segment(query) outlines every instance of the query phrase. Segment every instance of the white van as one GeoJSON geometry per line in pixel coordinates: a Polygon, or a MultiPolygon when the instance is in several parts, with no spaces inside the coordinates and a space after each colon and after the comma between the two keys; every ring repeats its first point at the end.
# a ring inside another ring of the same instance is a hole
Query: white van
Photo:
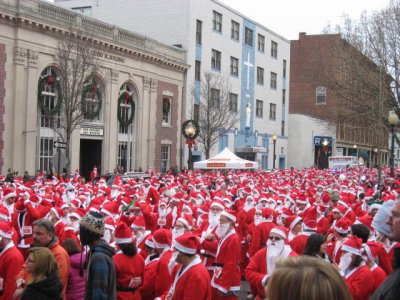
{"type": "Polygon", "coordinates": [[[347,167],[358,167],[358,160],[356,156],[332,156],[330,157],[329,158],[329,168],[332,169],[339,169],[339,170],[343,169],[347,167]]]}

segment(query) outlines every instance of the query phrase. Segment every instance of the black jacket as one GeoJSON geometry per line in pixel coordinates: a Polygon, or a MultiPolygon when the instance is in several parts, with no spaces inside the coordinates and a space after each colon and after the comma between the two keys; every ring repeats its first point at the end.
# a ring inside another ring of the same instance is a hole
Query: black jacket
{"type": "Polygon", "coordinates": [[[400,300],[400,248],[396,248],[394,251],[394,258],[393,271],[375,292],[369,300],[400,300]]]}
{"type": "Polygon", "coordinates": [[[62,299],[62,285],[57,275],[53,275],[42,281],[37,282],[33,283],[27,285],[22,293],[21,300],[57,300],[62,299]]]}

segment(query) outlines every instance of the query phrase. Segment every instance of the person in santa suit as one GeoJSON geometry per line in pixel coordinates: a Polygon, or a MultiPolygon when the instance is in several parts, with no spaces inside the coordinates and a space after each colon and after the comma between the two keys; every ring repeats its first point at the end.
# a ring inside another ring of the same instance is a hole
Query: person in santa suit
{"type": "Polygon", "coordinates": [[[172,300],[180,300],[184,299],[199,300],[211,300],[211,291],[210,278],[207,270],[203,264],[199,256],[197,255],[200,245],[197,237],[190,232],[188,232],[176,238],[173,244],[175,261],[181,265],[173,270],[173,282],[165,299],[172,300]]]}
{"type": "Polygon", "coordinates": [[[152,207],[148,204],[142,204],[141,207],[146,226],[147,229],[153,232],[157,229],[163,228],[166,229],[171,229],[173,222],[173,217],[171,213],[168,213],[167,203],[163,200],[159,200],[157,212],[152,212],[152,207]]]}
{"type": "Polygon", "coordinates": [[[13,232],[11,224],[8,222],[0,222],[0,300],[6,300],[13,299],[13,295],[16,289],[15,277],[20,271],[24,263],[24,259],[21,253],[16,247],[13,242],[12,238],[13,232]]]}
{"type": "Polygon", "coordinates": [[[142,300],[153,300],[155,297],[155,281],[157,276],[159,257],[159,253],[155,249],[153,241],[153,237],[150,233],[145,240],[145,245],[146,251],[148,255],[145,260],[144,280],[143,284],[139,288],[139,292],[142,300]]]}
{"type": "Polygon", "coordinates": [[[240,249],[241,251],[240,239],[235,230],[235,223],[237,219],[235,210],[225,210],[221,212],[219,224],[215,232],[219,240],[214,264],[214,273],[211,281],[212,291],[212,299],[215,300],[223,299],[227,300],[234,299],[238,299],[238,293],[240,289],[241,281],[241,277],[239,265],[240,259],[240,249]]]}
{"type": "Polygon", "coordinates": [[[309,214],[305,217],[303,225],[303,232],[298,235],[292,239],[289,243],[289,244],[293,250],[297,253],[302,254],[307,243],[308,237],[316,232],[317,228],[316,216],[310,216],[313,214],[309,214]]]}
{"type": "Polygon", "coordinates": [[[296,215],[291,215],[286,218],[285,219],[285,227],[288,228],[289,232],[288,239],[289,243],[291,240],[302,232],[303,219],[300,217],[296,215]]]}
{"type": "Polygon", "coordinates": [[[368,242],[364,244],[363,243],[363,247],[362,256],[364,261],[371,271],[374,278],[374,282],[375,282],[373,290],[376,291],[380,286],[385,279],[386,279],[387,275],[383,269],[375,262],[377,260],[378,244],[379,243],[373,242],[368,242]]]}
{"type": "Polygon", "coordinates": [[[14,212],[14,204],[16,200],[16,195],[15,191],[9,188],[5,188],[3,193],[3,197],[1,201],[2,205],[8,209],[10,217],[14,212]]]}
{"type": "Polygon", "coordinates": [[[155,291],[154,296],[159,297],[169,290],[172,282],[171,272],[170,274],[169,265],[172,254],[171,247],[172,242],[172,238],[170,230],[162,229],[157,229],[153,234],[153,242],[156,250],[159,254],[159,259],[157,271],[157,275],[155,278],[155,291]]]}
{"type": "Polygon", "coordinates": [[[270,208],[257,208],[256,213],[254,219],[254,227],[251,236],[251,242],[248,254],[250,258],[259,250],[264,246],[268,239],[269,234],[271,230],[276,225],[273,223],[274,211],[270,208]]]}
{"type": "Polygon", "coordinates": [[[61,243],[62,243],[62,239],[64,232],[65,228],[65,224],[62,222],[61,218],[63,214],[63,212],[61,208],[57,207],[52,207],[49,212],[48,215],[48,219],[51,220],[54,225],[55,234],[61,243]]]}
{"type": "Polygon", "coordinates": [[[362,239],[351,236],[346,239],[341,248],[341,252],[342,252],[338,268],[345,281],[354,300],[363,300],[368,299],[373,294],[375,282],[371,271],[364,263],[361,255],[362,245],[362,239]]]}
{"type": "MultiPolygon", "coordinates": [[[[4,206],[0,205],[0,222],[10,222],[11,220],[9,213],[9,211],[4,206]]],[[[12,240],[15,246],[16,245],[17,245],[19,241],[19,239],[18,234],[16,230],[12,225],[12,229],[13,233],[12,236],[12,240]]]]}
{"type": "Polygon", "coordinates": [[[141,300],[140,294],[137,290],[143,282],[145,265],[143,257],[137,253],[137,249],[132,236],[132,231],[125,223],[121,222],[116,226],[114,235],[116,244],[117,252],[113,257],[116,273],[117,296],[117,300],[141,300]]]}
{"type": "Polygon", "coordinates": [[[152,204],[153,206],[157,206],[160,198],[160,196],[156,188],[152,186],[151,185],[150,180],[146,179],[143,183],[143,187],[142,187],[144,194],[144,195],[146,198],[146,202],[152,204]]]}
{"type": "Polygon", "coordinates": [[[324,212],[325,208],[321,205],[318,205],[317,208],[317,233],[326,234],[330,226],[328,219],[324,216],[324,212]]]}
{"type": "Polygon", "coordinates": [[[263,299],[266,297],[264,287],[268,282],[268,280],[275,269],[276,262],[281,258],[284,258],[290,256],[298,256],[298,254],[291,249],[290,246],[285,244],[288,234],[287,228],[280,226],[275,226],[270,232],[266,247],[260,250],[251,258],[250,262],[245,271],[247,281],[257,288],[257,299],[263,299]]]}
{"type": "Polygon", "coordinates": [[[152,234],[150,230],[146,230],[145,225],[144,218],[141,216],[134,220],[130,226],[135,236],[136,241],[136,245],[137,251],[145,260],[148,255],[148,254],[146,250],[145,242],[148,236],[152,234]]]}
{"type": "Polygon", "coordinates": [[[341,247],[343,243],[347,237],[350,231],[350,227],[351,225],[350,221],[345,218],[341,218],[336,222],[335,226],[333,226],[334,233],[329,234],[327,238],[327,247],[326,251],[331,261],[337,264],[339,264],[340,259],[341,255],[341,247]]]}

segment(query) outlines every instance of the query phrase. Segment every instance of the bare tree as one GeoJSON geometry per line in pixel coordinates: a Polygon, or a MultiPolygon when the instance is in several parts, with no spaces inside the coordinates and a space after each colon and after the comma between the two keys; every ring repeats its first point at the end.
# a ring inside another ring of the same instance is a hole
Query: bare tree
{"type": "MultiPolygon", "coordinates": [[[[100,75],[99,60],[99,53],[98,48],[93,42],[91,38],[92,34],[87,31],[80,30],[78,25],[71,25],[69,31],[58,36],[55,56],[55,60],[57,64],[57,80],[59,87],[58,103],[58,108],[56,112],[59,116],[59,122],[52,122],[52,128],[58,135],[61,141],[66,142],[66,156],[70,161],[71,151],[71,139],[73,131],[85,120],[90,120],[97,117],[101,109],[102,102],[99,83],[95,77],[100,75]]],[[[42,116],[53,117],[56,110],[44,110],[42,106],[42,116]]]]}
{"type": "Polygon", "coordinates": [[[196,101],[199,105],[198,122],[200,129],[198,139],[204,148],[205,153],[207,160],[210,156],[210,151],[215,144],[217,143],[219,136],[225,134],[230,129],[235,127],[235,124],[238,120],[238,115],[232,107],[230,101],[230,97],[231,87],[228,80],[222,76],[218,74],[210,72],[205,72],[201,81],[200,91],[196,91],[195,87],[192,90],[192,94],[196,101]]]}

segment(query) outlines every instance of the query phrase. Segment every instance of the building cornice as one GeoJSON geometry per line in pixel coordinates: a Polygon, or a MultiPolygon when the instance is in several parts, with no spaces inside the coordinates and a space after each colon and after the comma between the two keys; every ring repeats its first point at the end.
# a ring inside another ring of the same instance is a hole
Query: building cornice
{"type": "Polygon", "coordinates": [[[99,46],[103,49],[125,57],[130,57],[167,68],[185,72],[190,67],[185,62],[186,51],[166,45],[135,33],[108,24],[56,6],[49,3],[36,0],[10,0],[6,2],[0,2],[0,22],[7,23],[12,25],[27,28],[36,31],[41,31],[53,35],[76,35],[83,39],[92,40],[95,45],[99,46]],[[75,31],[70,28],[77,28],[80,30],[75,31]]]}

